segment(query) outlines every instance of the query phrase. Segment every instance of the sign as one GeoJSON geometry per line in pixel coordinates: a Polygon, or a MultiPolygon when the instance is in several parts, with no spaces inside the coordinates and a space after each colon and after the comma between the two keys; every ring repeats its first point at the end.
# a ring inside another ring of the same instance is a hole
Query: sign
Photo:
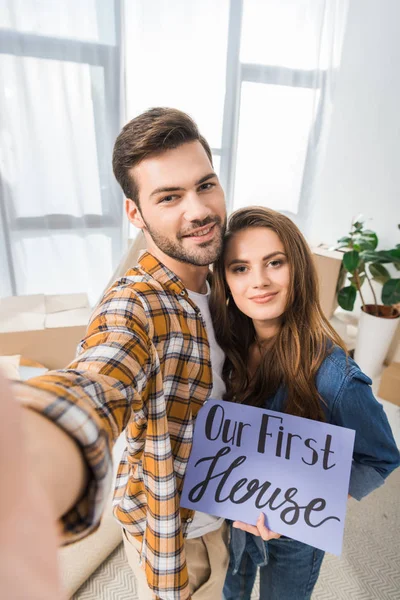
{"type": "Polygon", "coordinates": [[[180,506],[254,525],[262,511],[266,517],[265,522],[271,530],[337,555],[341,552],[355,432],[349,429],[273,411],[223,401],[209,400],[198,413],[195,426],[193,445],[186,473],[180,506]]]}

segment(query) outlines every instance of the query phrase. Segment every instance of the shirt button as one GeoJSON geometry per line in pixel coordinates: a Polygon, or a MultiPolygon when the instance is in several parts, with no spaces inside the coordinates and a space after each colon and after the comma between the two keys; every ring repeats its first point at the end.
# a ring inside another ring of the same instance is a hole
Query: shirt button
{"type": "Polygon", "coordinates": [[[194,518],[188,518],[186,522],[189,524],[192,523],[193,519],[194,518]]]}

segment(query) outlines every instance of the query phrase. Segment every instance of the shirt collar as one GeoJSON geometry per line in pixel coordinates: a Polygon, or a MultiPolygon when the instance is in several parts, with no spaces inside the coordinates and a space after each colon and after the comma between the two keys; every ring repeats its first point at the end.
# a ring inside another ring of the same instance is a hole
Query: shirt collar
{"type": "Polygon", "coordinates": [[[148,252],[145,252],[138,261],[138,263],[142,270],[174,293],[183,296],[187,294],[186,288],[180,279],[169,269],[156,258],[148,252]]]}

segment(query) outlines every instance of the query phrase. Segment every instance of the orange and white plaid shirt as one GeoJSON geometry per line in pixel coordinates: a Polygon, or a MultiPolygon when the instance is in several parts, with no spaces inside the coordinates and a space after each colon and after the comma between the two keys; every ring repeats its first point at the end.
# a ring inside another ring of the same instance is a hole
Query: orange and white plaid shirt
{"type": "Polygon", "coordinates": [[[127,447],[118,469],[114,497],[114,514],[124,528],[142,542],[142,557],[149,586],[155,595],[167,600],[186,599],[190,597],[183,539],[194,512],[180,508],[180,496],[187,463],[192,445],[193,419],[212,391],[212,376],[209,345],[203,320],[180,280],[147,252],[141,258],[138,266],[130,270],[107,291],[91,317],[86,336],[79,345],[77,358],[64,370],[52,371],[18,386],[18,395],[24,403],[41,412],[68,432],[79,444],[89,466],[91,477],[84,497],[63,519],[66,544],[77,540],[98,528],[112,476],[112,446],[121,432],[126,431],[127,447]]]}

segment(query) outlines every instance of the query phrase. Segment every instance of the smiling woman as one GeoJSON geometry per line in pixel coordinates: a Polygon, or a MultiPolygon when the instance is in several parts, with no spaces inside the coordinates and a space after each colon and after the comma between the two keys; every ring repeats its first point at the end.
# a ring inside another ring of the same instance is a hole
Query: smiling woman
{"type": "Polygon", "coordinates": [[[225,273],[226,281],[236,305],[243,313],[252,318],[258,339],[260,343],[272,336],[278,331],[280,320],[286,308],[290,281],[290,275],[288,261],[283,245],[278,236],[273,230],[264,228],[241,230],[228,244],[225,257],[225,273]]]}
{"type": "Polygon", "coordinates": [[[241,402],[262,406],[265,402],[265,386],[260,384],[268,372],[268,390],[271,395],[276,392],[283,380],[288,382],[289,389],[287,411],[295,415],[321,420],[325,418],[314,381],[315,375],[326,354],[328,345],[333,343],[345,350],[343,343],[325,318],[319,305],[316,275],[311,254],[306,242],[297,226],[284,215],[262,207],[252,207],[237,211],[231,216],[222,255],[216,262],[214,267],[215,279],[211,303],[215,318],[216,332],[233,368],[234,376],[229,380],[227,388],[228,399],[239,398],[241,402]],[[226,299],[229,305],[225,311],[226,299]]]}
{"type": "MultiPolygon", "coordinates": [[[[383,409],[374,397],[369,386],[371,382],[347,354],[343,343],[323,315],[319,302],[316,274],[310,250],[299,229],[284,215],[263,207],[251,207],[237,211],[230,217],[221,257],[215,262],[213,289],[210,307],[214,320],[216,338],[226,355],[223,374],[227,390],[224,399],[301,417],[356,430],[349,494],[359,500],[383,483],[384,479],[399,465],[399,454],[383,409]]],[[[242,599],[249,600],[257,569],[260,564],[260,600],[310,599],[325,552],[310,545],[291,540],[289,547],[277,532],[272,532],[259,521],[256,527],[235,520],[231,536],[231,559],[224,591],[225,600],[238,600],[237,590],[248,590],[242,599]],[[286,572],[296,572],[296,578],[281,577],[286,572]]],[[[297,488],[290,486],[270,492],[271,481],[258,480],[258,472],[255,480],[241,479],[225,490],[233,503],[254,494],[258,509],[264,504],[267,513],[282,506],[281,520],[290,525],[302,516],[309,526],[318,527],[318,522],[309,519],[311,511],[325,510],[324,498],[315,498],[308,505],[300,506],[296,501],[297,488]],[[275,500],[282,491],[283,497],[276,507],[275,500]],[[244,497],[238,490],[246,485],[244,497]]],[[[311,466],[318,461],[318,451],[322,453],[322,469],[327,470],[335,467],[330,434],[324,441],[291,433],[279,425],[275,449],[276,456],[284,461],[292,455],[311,466]]],[[[216,477],[220,477],[217,502],[228,478],[237,465],[234,460],[223,472],[214,473],[215,460],[221,472],[221,455],[214,454],[204,485],[216,477]]],[[[267,420],[261,421],[258,450],[262,452],[274,442],[267,420]]],[[[228,445],[220,451],[232,451],[228,445]]]]}

